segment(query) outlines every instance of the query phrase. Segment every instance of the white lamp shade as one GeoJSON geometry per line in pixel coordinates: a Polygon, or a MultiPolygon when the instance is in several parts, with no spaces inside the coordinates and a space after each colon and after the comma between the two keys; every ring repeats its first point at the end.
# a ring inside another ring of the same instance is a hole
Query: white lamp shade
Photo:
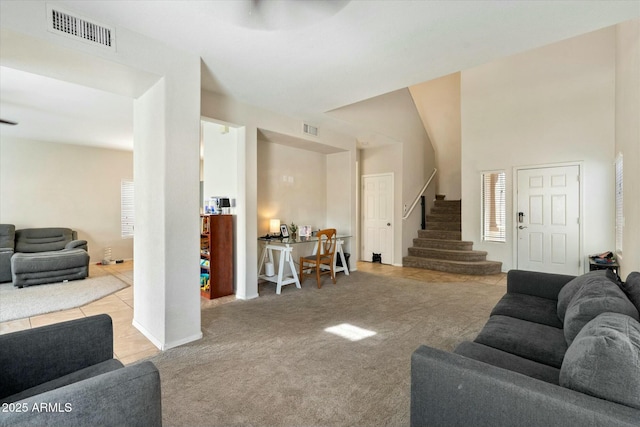
{"type": "Polygon", "coordinates": [[[279,233],[280,231],[280,220],[278,219],[271,219],[269,224],[269,232],[272,233],[279,233]]]}

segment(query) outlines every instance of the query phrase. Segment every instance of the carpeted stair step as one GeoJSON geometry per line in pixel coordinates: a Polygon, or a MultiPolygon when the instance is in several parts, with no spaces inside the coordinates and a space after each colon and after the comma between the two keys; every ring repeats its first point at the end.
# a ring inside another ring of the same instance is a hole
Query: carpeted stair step
{"type": "Polygon", "coordinates": [[[438,239],[422,238],[414,238],[413,241],[413,247],[433,248],[437,249],[460,250],[472,250],[473,242],[469,241],[455,240],[438,239]]]}
{"type": "Polygon", "coordinates": [[[418,257],[443,260],[463,261],[474,262],[486,261],[487,252],[483,251],[465,250],[459,250],[437,249],[432,248],[410,247],[408,250],[408,255],[418,257]]]}
{"type": "Polygon", "coordinates": [[[487,251],[473,251],[473,242],[462,241],[461,230],[461,200],[435,200],[434,206],[426,217],[426,230],[418,230],[418,238],[413,240],[414,246],[408,249],[408,256],[403,258],[403,266],[414,267],[446,272],[475,275],[484,275],[497,274],[501,272],[502,262],[486,261],[487,251]]]}
{"type": "Polygon", "coordinates": [[[427,230],[432,230],[453,231],[461,231],[461,222],[427,222],[426,224],[427,230]]]}
{"type": "Polygon", "coordinates": [[[461,240],[461,231],[432,230],[418,230],[418,237],[421,238],[433,239],[454,240],[461,240]]]}
{"type": "Polygon", "coordinates": [[[413,267],[452,273],[474,275],[489,275],[501,273],[502,263],[493,261],[486,261],[474,262],[424,258],[411,256],[403,257],[403,266],[408,267],[413,267]]]}
{"type": "Polygon", "coordinates": [[[443,201],[436,200],[432,209],[431,210],[431,214],[452,213],[461,213],[461,200],[443,201]]]}
{"type": "Polygon", "coordinates": [[[435,200],[434,202],[434,206],[439,207],[456,208],[460,209],[461,207],[461,200],[435,200]]]}
{"type": "Polygon", "coordinates": [[[459,212],[457,213],[430,214],[426,216],[427,223],[431,221],[436,222],[456,222],[461,223],[461,216],[459,212]]]}
{"type": "Polygon", "coordinates": [[[436,207],[434,206],[430,211],[429,215],[447,215],[451,214],[460,215],[461,211],[459,207],[458,208],[448,207],[436,207]]]}

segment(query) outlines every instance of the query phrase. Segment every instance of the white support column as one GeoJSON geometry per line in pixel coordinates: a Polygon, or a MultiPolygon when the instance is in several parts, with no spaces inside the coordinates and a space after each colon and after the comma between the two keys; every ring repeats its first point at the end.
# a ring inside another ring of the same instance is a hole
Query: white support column
{"type": "Polygon", "coordinates": [[[198,58],[189,56],[179,63],[145,93],[134,101],[134,177],[136,218],[134,248],[134,325],[159,348],[164,350],[201,338],[199,275],[199,191],[200,71],[198,58]]]}

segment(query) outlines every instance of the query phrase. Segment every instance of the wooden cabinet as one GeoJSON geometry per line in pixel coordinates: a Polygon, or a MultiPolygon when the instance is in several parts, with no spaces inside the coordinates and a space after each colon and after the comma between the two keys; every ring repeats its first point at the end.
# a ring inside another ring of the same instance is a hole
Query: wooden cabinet
{"type": "Polygon", "coordinates": [[[201,215],[201,246],[200,251],[201,279],[200,284],[202,297],[210,299],[234,294],[233,283],[233,273],[234,269],[233,256],[233,215],[201,215]]]}

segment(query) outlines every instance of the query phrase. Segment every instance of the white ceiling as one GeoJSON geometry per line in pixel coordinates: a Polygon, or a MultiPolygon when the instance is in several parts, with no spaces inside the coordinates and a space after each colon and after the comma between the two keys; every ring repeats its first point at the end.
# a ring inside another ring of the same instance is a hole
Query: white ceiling
{"type": "Polygon", "coordinates": [[[16,126],[1,125],[1,135],[50,142],[59,142],[97,147],[105,147],[132,151],[133,131],[133,102],[132,98],[9,68],[0,66],[0,117],[20,123],[16,126]]]}
{"type": "MultiPolygon", "coordinates": [[[[150,1],[94,1],[60,1],[64,8],[104,24],[124,27],[178,48],[201,55],[203,63],[203,87],[208,90],[229,94],[243,102],[308,121],[319,126],[339,125],[325,113],[331,110],[478,65],[496,59],[608,26],[640,16],[640,1],[441,1],[343,0],[331,3],[318,0],[296,1],[286,0],[150,1]]],[[[72,100],[71,95],[84,99],[83,111],[77,118],[88,120],[99,115],[110,121],[104,128],[92,123],[93,134],[84,139],[117,140],[117,135],[102,135],[101,128],[115,132],[123,111],[117,98],[107,101],[105,93],[82,94],[59,86],[64,95],[51,95],[52,99],[72,100]],[[107,111],[89,112],[92,96],[98,96],[103,104],[98,110],[108,110],[106,104],[115,105],[114,117],[107,111]]],[[[3,69],[0,75],[2,101],[0,115],[7,120],[12,108],[29,108],[27,90],[37,85],[33,82],[20,86],[21,79],[3,69]],[[25,92],[17,96],[14,91],[25,92]]],[[[32,113],[40,114],[45,107],[40,101],[32,113]]],[[[131,130],[130,120],[118,134],[122,135],[131,130]]],[[[53,120],[47,123],[49,133],[53,133],[53,120]]],[[[8,133],[8,126],[1,126],[2,134],[8,133]]],[[[70,110],[57,111],[72,116],[70,110]]],[[[71,120],[78,127],[79,121],[71,120]]]]}

